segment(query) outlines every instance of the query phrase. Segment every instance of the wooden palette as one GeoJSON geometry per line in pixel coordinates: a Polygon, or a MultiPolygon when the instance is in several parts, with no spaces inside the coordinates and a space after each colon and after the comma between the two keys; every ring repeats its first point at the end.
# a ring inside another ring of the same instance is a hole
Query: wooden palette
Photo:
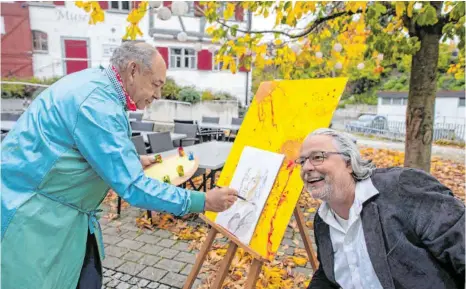
{"type": "Polygon", "coordinates": [[[194,157],[194,160],[189,160],[187,155],[181,158],[178,154],[174,154],[164,158],[162,158],[162,163],[156,163],[149,167],[144,170],[146,176],[163,182],[164,176],[168,175],[170,179],[172,185],[178,186],[184,183],[192,177],[197,170],[199,166],[199,162],[198,158],[194,157]],[[184,176],[180,177],[178,174],[177,169],[178,165],[182,165],[184,170],[184,176]]]}

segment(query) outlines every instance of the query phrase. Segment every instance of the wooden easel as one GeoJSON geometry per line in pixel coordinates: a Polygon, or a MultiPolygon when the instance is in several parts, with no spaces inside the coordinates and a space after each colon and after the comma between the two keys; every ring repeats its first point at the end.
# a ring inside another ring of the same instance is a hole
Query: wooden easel
{"type": "MultiPolygon", "coordinates": [[[[199,215],[211,228],[205,241],[197,257],[194,265],[182,289],[191,289],[198,274],[216,237],[217,233],[220,233],[230,240],[226,255],[222,261],[211,289],[216,289],[221,287],[229,271],[229,268],[239,246],[240,247],[253,256],[253,260],[245,285],[245,289],[250,289],[254,288],[260,273],[263,264],[269,261],[247,246],[242,243],[232,234],[203,215],[199,215]]],[[[302,239],[310,262],[315,273],[318,267],[318,261],[305,225],[305,220],[303,214],[298,205],[294,208],[294,214],[300,234],[302,239]]]]}

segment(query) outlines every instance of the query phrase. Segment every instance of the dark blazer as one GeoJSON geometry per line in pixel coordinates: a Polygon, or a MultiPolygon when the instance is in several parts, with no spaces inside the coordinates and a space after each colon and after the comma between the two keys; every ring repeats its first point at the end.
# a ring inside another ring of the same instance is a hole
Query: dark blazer
{"type": "MultiPolygon", "coordinates": [[[[373,184],[379,193],[365,202],[361,214],[363,229],[368,252],[374,269],[383,288],[410,289],[444,289],[465,288],[465,204],[453,197],[451,191],[432,176],[420,170],[404,168],[376,169],[371,178],[373,184]]],[[[316,213],[314,223],[315,237],[320,265],[313,277],[308,289],[340,288],[335,280],[333,250],[328,226],[316,213]]]]}

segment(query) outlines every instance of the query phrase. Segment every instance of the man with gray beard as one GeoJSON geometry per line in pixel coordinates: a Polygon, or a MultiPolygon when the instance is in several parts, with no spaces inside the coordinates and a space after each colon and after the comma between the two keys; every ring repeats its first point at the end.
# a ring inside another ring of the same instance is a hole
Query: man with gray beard
{"type": "Polygon", "coordinates": [[[369,161],[362,159],[356,145],[347,135],[330,129],[320,129],[315,131],[306,138],[302,145],[300,156],[295,162],[301,166],[301,175],[307,191],[314,197],[323,201],[315,217],[314,226],[316,244],[318,249],[319,268],[314,274],[308,289],[329,288],[357,289],[364,288],[448,289],[465,287],[465,205],[454,197],[451,191],[432,176],[420,170],[407,168],[390,168],[378,169],[369,161]]]}

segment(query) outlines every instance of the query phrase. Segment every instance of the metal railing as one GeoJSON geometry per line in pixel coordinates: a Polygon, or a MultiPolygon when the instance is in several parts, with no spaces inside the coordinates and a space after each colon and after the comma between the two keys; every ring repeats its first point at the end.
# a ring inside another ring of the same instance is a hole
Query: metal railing
{"type": "MultiPolygon", "coordinates": [[[[366,125],[359,125],[355,124],[350,121],[345,121],[345,131],[356,133],[360,133],[367,136],[377,136],[393,140],[404,141],[406,134],[406,126],[405,122],[397,121],[390,121],[382,123],[377,123],[366,125]]],[[[466,142],[466,131],[465,124],[445,123],[437,123],[434,124],[433,136],[432,137],[433,141],[444,140],[455,142],[466,142]]]]}

